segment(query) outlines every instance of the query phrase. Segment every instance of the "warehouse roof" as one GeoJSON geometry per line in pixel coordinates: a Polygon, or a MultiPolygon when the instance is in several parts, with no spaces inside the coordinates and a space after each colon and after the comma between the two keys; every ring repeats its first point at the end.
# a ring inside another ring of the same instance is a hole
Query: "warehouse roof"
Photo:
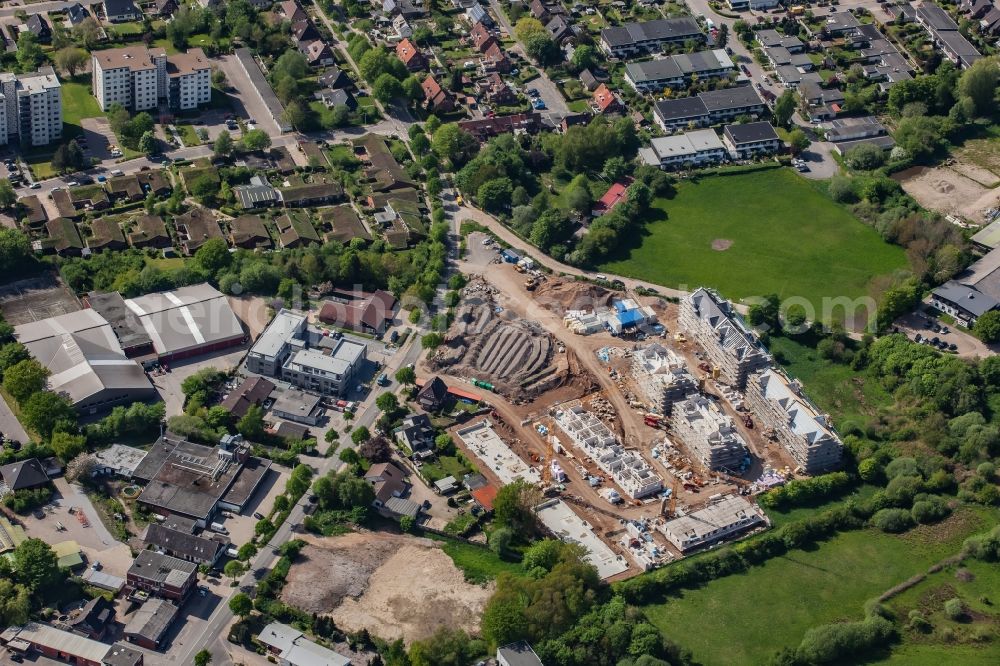
{"type": "Polygon", "coordinates": [[[149,640],[155,644],[159,642],[172,624],[178,613],[178,607],[166,600],[157,598],[153,598],[146,601],[133,615],[124,628],[124,634],[131,636],[139,636],[149,640]]]}
{"type": "Polygon", "coordinates": [[[140,319],[158,354],[167,355],[210,345],[244,336],[243,328],[225,296],[207,283],[178,288],[173,291],[161,292],[126,300],[126,304],[140,319]]]}
{"type": "Polygon", "coordinates": [[[110,648],[107,644],[39,623],[30,622],[22,627],[15,628],[15,640],[25,641],[33,645],[43,647],[87,661],[101,663],[110,648]]]}

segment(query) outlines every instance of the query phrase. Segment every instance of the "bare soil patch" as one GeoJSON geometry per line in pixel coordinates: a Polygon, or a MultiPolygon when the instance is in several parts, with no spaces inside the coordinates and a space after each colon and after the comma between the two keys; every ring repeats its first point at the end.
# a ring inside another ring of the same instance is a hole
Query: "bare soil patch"
{"type": "Polygon", "coordinates": [[[729,249],[732,245],[734,241],[727,239],[714,239],[711,244],[712,249],[716,251],[724,251],[729,249]]]}
{"type": "Polygon", "coordinates": [[[956,168],[989,182],[992,172],[967,163],[957,162],[951,166],[940,166],[932,168],[916,167],[895,174],[893,178],[898,181],[906,192],[912,196],[924,207],[945,214],[953,214],[960,215],[974,223],[983,223],[985,210],[997,206],[1000,201],[1000,189],[990,189],[970,177],[959,172],[956,168]]]}
{"type": "Polygon", "coordinates": [[[388,640],[402,639],[408,644],[432,634],[443,625],[477,633],[479,618],[493,589],[465,583],[464,575],[435,541],[401,535],[365,532],[329,538],[304,537],[308,544],[302,551],[302,559],[292,567],[282,594],[282,601],[308,612],[329,615],[340,629],[351,632],[366,629],[372,634],[388,640]]]}

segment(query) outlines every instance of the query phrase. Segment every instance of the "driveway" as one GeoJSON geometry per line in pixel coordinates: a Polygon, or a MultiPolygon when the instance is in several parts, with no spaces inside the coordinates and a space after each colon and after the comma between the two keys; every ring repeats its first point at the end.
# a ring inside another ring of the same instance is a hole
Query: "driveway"
{"type": "Polygon", "coordinates": [[[29,438],[22,426],[17,419],[4,399],[0,396],[0,430],[5,436],[23,443],[27,443],[29,438]]]}
{"type": "Polygon", "coordinates": [[[223,55],[213,61],[226,75],[230,89],[227,94],[234,111],[241,117],[254,119],[258,128],[264,130],[270,137],[276,137],[282,134],[253,84],[235,55],[223,55]]]}

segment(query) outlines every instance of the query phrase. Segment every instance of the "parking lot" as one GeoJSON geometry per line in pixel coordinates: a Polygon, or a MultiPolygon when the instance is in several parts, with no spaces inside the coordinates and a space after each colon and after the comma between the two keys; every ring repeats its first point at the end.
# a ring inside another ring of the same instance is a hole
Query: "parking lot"
{"type": "Polygon", "coordinates": [[[94,157],[101,161],[112,159],[111,146],[116,145],[117,139],[111,129],[109,121],[105,118],[85,118],[80,121],[83,129],[82,141],[79,141],[86,157],[94,157]]]}
{"type": "Polygon", "coordinates": [[[151,375],[150,378],[165,404],[167,417],[183,413],[184,397],[180,386],[186,378],[205,368],[214,368],[224,371],[230,370],[238,365],[249,347],[249,344],[236,347],[224,354],[213,354],[186,360],[170,365],[170,372],[151,375]]]}
{"type": "Polygon", "coordinates": [[[14,326],[76,311],[82,308],[74,295],[51,274],[33,278],[16,281],[0,288],[0,311],[8,323],[14,326]]]}
{"type": "Polygon", "coordinates": [[[917,340],[918,334],[922,343],[927,344],[924,340],[933,341],[936,337],[939,341],[949,345],[948,351],[967,358],[979,357],[984,358],[996,351],[972,335],[931,317],[922,311],[902,316],[894,322],[897,327],[912,340],[917,340]],[[950,345],[955,345],[955,349],[950,349],[950,345]]]}
{"type": "Polygon", "coordinates": [[[273,137],[280,135],[281,131],[277,126],[246,73],[243,69],[235,55],[224,55],[213,61],[226,75],[230,89],[227,94],[231,105],[237,115],[241,117],[254,119],[258,128],[263,130],[273,137]]]}
{"type": "Polygon", "coordinates": [[[259,520],[252,515],[257,512],[265,516],[269,513],[273,505],[275,497],[283,492],[290,472],[288,469],[272,463],[267,475],[262,479],[259,487],[241,514],[233,514],[226,511],[227,515],[217,517],[214,522],[220,522],[228,531],[228,535],[234,547],[238,547],[250,541],[254,534],[254,526],[259,520]]]}

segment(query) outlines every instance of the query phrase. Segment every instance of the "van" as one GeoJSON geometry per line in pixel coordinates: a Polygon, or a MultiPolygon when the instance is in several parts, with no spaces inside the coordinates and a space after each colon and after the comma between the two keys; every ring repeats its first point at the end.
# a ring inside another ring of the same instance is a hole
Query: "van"
{"type": "Polygon", "coordinates": [[[111,175],[114,176],[123,176],[124,174],[125,173],[121,170],[119,169],[115,169],[110,171],[111,175]]]}
{"type": "Polygon", "coordinates": [[[222,534],[228,534],[228,529],[221,523],[214,522],[210,524],[210,529],[215,532],[222,534]]]}

